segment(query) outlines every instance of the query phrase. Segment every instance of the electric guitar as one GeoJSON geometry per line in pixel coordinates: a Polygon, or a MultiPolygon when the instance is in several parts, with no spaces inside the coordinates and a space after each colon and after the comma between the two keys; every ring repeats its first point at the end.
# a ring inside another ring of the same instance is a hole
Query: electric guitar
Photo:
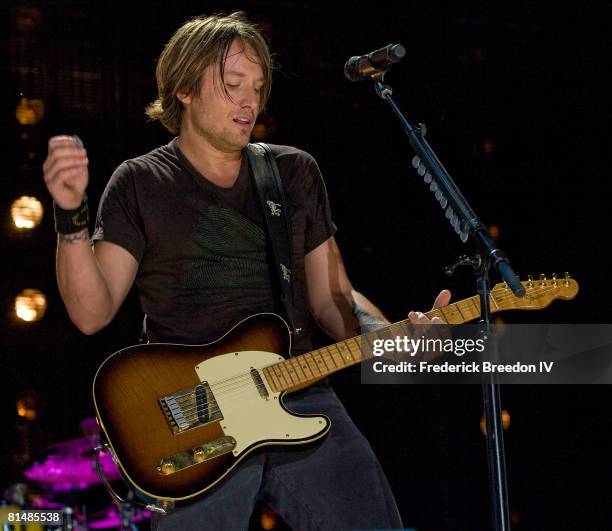
{"type": "MultiPolygon", "coordinates": [[[[156,343],[137,345],[118,351],[104,361],[95,375],[93,386],[94,405],[101,432],[125,478],[139,491],[159,501],[182,501],[202,494],[219,482],[248,454],[265,445],[295,445],[309,443],[323,437],[330,429],[330,419],[319,415],[297,415],[284,408],[283,395],[307,386],[335,372],[358,363],[372,356],[371,351],[360,346],[380,334],[405,335],[405,320],[378,331],[359,336],[295,357],[289,357],[291,339],[287,323],[276,314],[257,314],[241,321],[218,340],[204,345],[187,345],[156,343]]],[[[542,309],[556,299],[573,299],[578,291],[578,283],[566,274],[564,278],[558,278],[523,281],[527,296],[518,299],[505,284],[497,284],[491,292],[490,307],[493,312],[517,309],[531,310],[542,309]]],[[[479,300],[476,296],[427,312],[429,318],[437,317],[454,326],[480,317],[479,300]]]]}

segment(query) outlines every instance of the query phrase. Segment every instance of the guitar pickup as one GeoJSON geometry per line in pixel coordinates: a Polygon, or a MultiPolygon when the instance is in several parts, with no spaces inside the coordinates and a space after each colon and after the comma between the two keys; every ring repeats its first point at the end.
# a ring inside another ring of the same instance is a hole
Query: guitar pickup
{"type": "Polygon", "coordinates": [[[203,382],[193,388],[181,390],[173,394],[160,398],[160,404],[165,417],[173,434],[181,433],[190,429],[224,419],[213,394],[207,382],[203,382]]]}
{"type": "Polygon", "coordinates": [[[262,399],[269,400],[269,394],[267,389],[264,383],[258,370],[251,367],[250,374],[252,379],[262,399]]]}

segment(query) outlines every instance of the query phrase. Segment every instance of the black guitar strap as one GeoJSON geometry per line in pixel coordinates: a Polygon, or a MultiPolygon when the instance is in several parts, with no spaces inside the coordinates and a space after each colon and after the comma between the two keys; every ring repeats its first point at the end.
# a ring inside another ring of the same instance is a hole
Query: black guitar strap
{"type": "Polygon", "coordinates": [[[294,338],[302,332],[298,322],[294,302],[294,288],[292,264],[292,245],[290,224],[288,210],[276,161],[268,145],[264,143],[252,143],[247,145],[247,155],[257,188],[261,203],[270,244],[279,281],[281,300],[294,338]]]}

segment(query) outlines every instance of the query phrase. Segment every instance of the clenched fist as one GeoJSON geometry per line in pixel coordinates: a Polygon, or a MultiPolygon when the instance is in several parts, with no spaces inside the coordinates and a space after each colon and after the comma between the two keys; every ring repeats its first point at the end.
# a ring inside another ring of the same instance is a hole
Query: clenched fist
{"type": "Polygon", "coordinates": [[[86,151],[77,136],[55,136],[50,139],[48,145],[48,155],[43,165],[44,179],[48,190],[59,207],[66,210],[70,210],[78,208],[82,201],[88,182],[88,160],[86,151]]]}

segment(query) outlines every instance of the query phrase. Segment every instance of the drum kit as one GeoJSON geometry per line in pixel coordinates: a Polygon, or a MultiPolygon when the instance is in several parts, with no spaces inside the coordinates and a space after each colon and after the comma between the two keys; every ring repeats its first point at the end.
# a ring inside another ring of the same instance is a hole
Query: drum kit
{"type": "MultiPolygon", "coordinates": [[[[84,531],[98,529],[141,530],[149,529],[150,512],[130,503],[120,503],[110,496],[96,470],[96,453],[93,449],[99,444],[99,430],[95,419],[84,419],[80,424],[84,437],[64,441],[51,446],[23,473],[30,483],[18,483],[5,490],[3,503],[0,512],[15,511],[61,511],[63,515],[63,530],[84,531]]],[[[120,473],[110,454],[101,452],[99,456],[100,468],[108,482],[114,485],[122,479],[120,473]]],[[[34,531],[59,528],[38,523],[28,523],[9,527],[3,526],[1,530],[8,529],[34,531]]],[[[124,498],[130,500],[134,494],[129,491],[124,498]]]]}

